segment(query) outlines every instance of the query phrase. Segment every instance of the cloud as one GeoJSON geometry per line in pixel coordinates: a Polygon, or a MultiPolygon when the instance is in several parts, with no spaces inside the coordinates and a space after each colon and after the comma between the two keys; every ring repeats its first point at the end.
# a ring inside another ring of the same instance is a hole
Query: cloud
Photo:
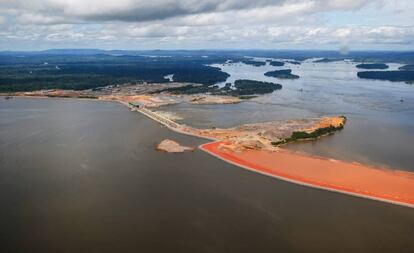
{"type": "Polygon", "coordinates": [[[19,45],[27,49],[39,44],[41,48],[54,47],[68,47],[143,48],[279,48],[284,47],[317,48],[338,47],[345,45],[372,48],[372,45],[387,48],[391,46],[399,48],[401,44],[408,48],[414,48],[414,19],[412,15],[414,4],[409,0],[380,0],[376,2],[365,0],[180,0],[32,0],[0,0],[0,49],[19,45]]]}
{"type": "Polygon", "coordinates": [[[142,0],[119,0],[115,1],[109,0],[32,0],[29,2],[25,0],[17,0],[13,1],[7,0],[3,0],[0,3],[1,8],[17,10],[30,13],[31,12],[44,15],[63,16],[70,20],[75,19],[89,21],[120,21],[133,22],[159,20],[174,17],[202,13],[217,12],[266,6],[280,4],[284,0],[259,0],[255,1],[245,0],[207,0],[202,1],[196,0],[156,0],[152,1],[142,0]]]}
{"type": "Polygon", "coordinates": [[[370,2],[366,0],[315,0],[311,1],[299,0],[257,0],[253,1],[249,0],[157,0],[150,1],[144,0],[70,0],[2,0],[0,3],[0,8],[19,11],[28,15],[32,15],[34,21],[38,20],[40,16],[65,17],[67,22],[72,22],[73,20],[94,21],[114,21],[137,22],[159,20],[175,17],[179,17],[196,14],[219,13],[231,11],[259,9],[264,10],[268,7],[283,7],[300,8],[305,5],[314,9],[311,11],[338,10],[348,10],[362,7],[370,2]]]}

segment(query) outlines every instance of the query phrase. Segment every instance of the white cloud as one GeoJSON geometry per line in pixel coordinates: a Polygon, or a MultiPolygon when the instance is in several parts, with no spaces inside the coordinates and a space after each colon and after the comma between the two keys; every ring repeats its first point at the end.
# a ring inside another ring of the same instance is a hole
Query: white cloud
{"type": "Polygon", "coordinates": [[[322,48],[345,44],[352,46],[371,48],[371,44],[386,47],[404,45],[408,48],[414,48],[414,19],[412,15],[414,7],[413,1],[407,0],[398,1],[392,0],[369,1],[365,0],[249,0],[117,0],[0,0],[0,15],[7,18],[0,18],[0,46],[12,46],[16,44],[29,46],[35,43],[44,47],[56,46],[65,47],[79,46],[84,47],[97,47],[102,46],[114,48],[144,48],[236,48],[240,47],[249,48],[259,47],[272,48],[287,47],[322,48]],[[352,18],[348,20],[341,20],[340,25],[331,23],[336,17],[325,18],[325,14],[350,13],[352,18]],[[368,24],[364,23],[365,15],[374,15],[375,22],[368,24]],[[387,17],[386,19],[375,15],[376,11],[387,17]],[[391,24],[389,20],[398,20],[397,24],[391,24]]]}

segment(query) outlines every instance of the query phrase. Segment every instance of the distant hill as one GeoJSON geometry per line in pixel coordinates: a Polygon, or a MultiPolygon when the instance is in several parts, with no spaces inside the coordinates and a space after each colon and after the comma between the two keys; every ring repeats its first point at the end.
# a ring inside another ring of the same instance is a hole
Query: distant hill
{"type": "Polygon", "coordinates": [[[229,59],[247,59],[244,57],[259,57],[281,59],[292,59],[298,62],[306,59],[315,58],[324,58],[318,62],[330,62],[344,59],[345,58],[354,60],[355,62],[376,63],[386,63],[393,62],[407,64],[414,64],[414,51],[350,51],[347,55],[342,54],[338,51],[332,50],[262,50],[258,49],[250,50],[190,50],[110,50],[92,49],[55,49],[40,51],[0,51],[0,55],[68,55],[72,54],[77,55],[94,55],[99,54],[110,55],[151,56],[189,57],[225,57],[229,59]]]}

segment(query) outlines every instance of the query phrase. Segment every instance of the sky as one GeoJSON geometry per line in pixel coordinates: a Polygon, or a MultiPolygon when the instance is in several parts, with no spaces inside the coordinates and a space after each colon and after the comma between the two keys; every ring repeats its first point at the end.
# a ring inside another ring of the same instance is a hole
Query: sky
{"type": "Polygon", "coordinates": [[[0,50],[41,50],[55,48],[89,48],[143,50],[148,49],[313,49],[380,50],[414,50],[414,0],[408,0],[278,0],[0,0],[0,50]]]}

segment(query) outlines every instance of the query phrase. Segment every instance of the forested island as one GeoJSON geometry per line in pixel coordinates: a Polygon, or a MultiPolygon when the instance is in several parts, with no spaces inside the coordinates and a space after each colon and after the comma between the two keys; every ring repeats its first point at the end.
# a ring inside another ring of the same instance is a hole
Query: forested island
{"type": "Polygon", "coordinates": [[[283,79],[296,79],[301,78],[297,75],[295,75],[291,73],[293,71],[290,69],[285,69],[281,70],[278,70],[266,72],[264,75],[269,77],[273,77],[283,79]]]}
{"type": "Polygon", "coordinates": [[[245,64],[250,65],[257,67],[263,66],[267,64],[266,63],[261,61],[247,60],[243,60],[245,61],[240,61],[245,64]]]}
{"type": "Polygon", "coordinates": [[[214,95],[240,96],[249,96],[254,95],[271,93],[276,90],[282,89],[282,85],[275,83],[250,80],[241,79],[234,82],[234,89],[229,82],[223,87],[221,88],[215,85],[211,86],[200,85],[196,86],[191,84],[186,86],[173,88],[168,88],[157,92],[168,92],[174,94],[185,94],[189,95],[194,94],[199,94],[206,93],[214,95]]]}
{"type": "Polygon", "coordinates": [[[272,66],[284,66],[284,62],[276,61],[272,60],[268,62],[270,63],[269,64],[272,66]]]}
{"type": "Polygon", "coordinates": [[[315,60],[312,62],[317,63],[327,63],[334,62],[343,61],[343,59],[335,58],[323,58],[321,59],[315,60]]]}
{"type": "Polygon", "coordinates": [[[271,93],[276,90],[282,89],[282,85],[280,84],[275,83],[258,81],[252,80],[247,80],[244,79],[240,80],[236,80],[234,84],[236,88],[236,90],[227,91],[234,95],[240,96],[247,95],[262,94],[271,93]]]}
{"type": "Polygon", "coordinates": [[[386,64],[382,63],[362,63],[364,64],[360,64],[356,65],[357,68],[362,69],[387,69],[390,67],[386,64]]]}
{"type": "Polygon", "coordinates": [[[410,83],[414,82],[414,71],[361,71],[363,72],[358,72],[357,75],[360,78],[368,79],[385,80],[392,81],[394,82],[401,81],[405,82],[410,83]]]}

